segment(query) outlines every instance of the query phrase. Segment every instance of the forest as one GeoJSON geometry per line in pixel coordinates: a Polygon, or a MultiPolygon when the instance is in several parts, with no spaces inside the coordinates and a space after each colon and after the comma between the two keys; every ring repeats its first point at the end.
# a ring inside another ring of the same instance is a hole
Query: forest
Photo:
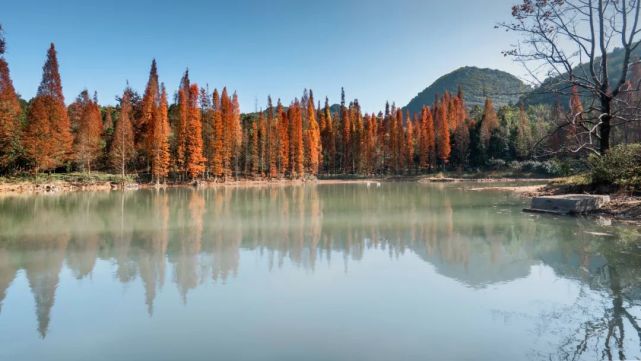
{"type": "MultiPolygon", "coordinates": [[[[279,99],[274,103],[269,96],[266,109],[253,113],[241,114],[237,95],[226,88],[210,90],[191,81],[188,69],[172,95],[160,80],[156,60],[152,61],[147,84],[142,95],[127,86],[119,97],[117,106],[100,106],[97,94],[84,89],[70,105],[65,104],[55,46],[53,42],[47,52],[41,83],[35,97],[28,101],[21,99],[14,89],[6,59],[0,56],[0,174],[11,175],[77,171],[89,173],[96,171],[133,176],[139,181],[161,183],[206,180],[299,178],[345,176],[417,175],[438,171],[474,171],[497,168],[508,168],[545,175],[564,175],[584,166],[588,150],[571,148],[578,134],[575,124],[567,120],[584,112],[581,94],[576,86],[572,87],[569,105],[557,101],[555,106],[516,104],[495,108],[490,96],[483,106],[466,107],[464,92],[437,94],[432,104],[412,113],[394,104],[385,104],[383,112],[363,114],[357,98],[348,102],[342,88],[340,105],[331,105],[327,97],[321,105],[311,90],[304,90],[302,96],[286,104],[279,99]]],[[[612,136],[616,143],[631,143],[641,141],[641,128],[637,124],[623,129],[612,136]]],[[[641,81],[641,64],[636,62],[627,81],[635,85],[641,81]]],[[[625,94],[639,98],[638,91],[625,94]]],[[[0,52],[4,53],[5,43],[3,37],[0,52]]]]}

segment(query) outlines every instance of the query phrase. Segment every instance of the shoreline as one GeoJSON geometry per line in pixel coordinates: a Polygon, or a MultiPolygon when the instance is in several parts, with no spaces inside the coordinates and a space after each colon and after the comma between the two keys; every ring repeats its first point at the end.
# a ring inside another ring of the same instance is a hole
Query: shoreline
{"type": "Polygon", "coordinates": [[[622,192],[590,192],[589,189],[582,189],[582,187],[568,187],[567,185],[549,184],[513,186],[482,187],[467,189],[471,191],[501,191],[510,192],[518,195],[523,198],[530,198],[540,196],[570,194],[606,194],[610,196],[611,201],[607,203],[600,209],[582,216],[600,219],[604,219],[635,225],[641,225],[641,196],[635,196],[622,192]]]}
{"type": "MultiPolygon", "coordinates": [[[[423,175],[408,175],[404,176],[387,176],[353,177],[347,176],[323,177],[311,179],[294,179],[284,178],[270,179],[266,178],[258,179],[238,179],[225,181],[211,180],[203,180],[186,182],[164,183],[157,185],[153,183],[141,183],[131,180],[125,182],[112,180],[77,180],[57,179],[31,180],[26,178],[0,179],[0,195],[32,195],[55,194],[74,192],[94,192],[124,190],[181,188],[247,187],[282,186],[309,184],[325,185],[338,184],[364,184],[377,186],[385,182],[449,183],[469,182],[480,183],[495,183],[548,182],[552,180],[551,178],[492,178],[481,175],[477,178],[458,178],[438,177],[423,175]]],[[[113,178],[117,176],[114,175],[106,175],[113,178]]]]}
{"type": "Polygon", "coordinates": [[[387,181],[383,178],[343,179],[291,179],[283,178],[281,179],[243,179],[224,181],[203,180],[190,182],[154,184],[150,183],[99,181],[85,181],[81,182],[75,181],[55,180],[38,182],[23,180],[11,182],[0,182],[0,196],[9,195],[44,195],[83,192],[129,191],[147,189],[188,188],[248,187],[287,186],[309,184],[327,185],[332,184],[378,184],[387,181]]]}
{"type": "MultiPolygon", "coordinates": [[[[371,177],[332,177],[312,179],[290,179],[286,178],[272,179],[240,179],[222,182],[211,180],[206,180],[178,183],[167,183],[158,185],[151,183],[140,183],[132,181],[125,182],[84,180],[70,180],[58,179],[38,181],[25,179],[6,180],[0,180],[0,197],[9,196],[17,196],[56,195],[65,193],[82,192],[132,191],[146,189],[191,188],[199,189],[228,187],[237,188],[266,187],[279,187],[308,184],[323,185],[352,184],[364,184],[368,186],[379,187],[382,183],[405,182],[414,182],[422,184],[455,183],[483,184],[502,183],[517,183],[493,186],[484,186],[467,188],[468,191],[478,192],[493,191],[513,193],[523,198],[529,198],[538,196],[577,193],[595,193],[588,190],[564,185],[555,184],[556,178],[540,178],[488,177],[481,174],[478,178],[470,177],[460,178],[419,175],[371,177]]],[[[613,199],[601,209],[588,215],[592,217],[604,217],[613,220],[641,225],[641,197],[618,192],[605,192],[613,199]]]]}

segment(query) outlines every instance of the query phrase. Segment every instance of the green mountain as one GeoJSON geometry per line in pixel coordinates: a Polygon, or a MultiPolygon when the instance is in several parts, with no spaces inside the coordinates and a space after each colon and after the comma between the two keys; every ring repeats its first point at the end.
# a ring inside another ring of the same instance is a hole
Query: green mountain
{"type": "Polygon", "coordinates": [[[475,67],[463,67],[441,77],[411,100],[405,108],[412,113],[419,112],[424,105],[432,105],[434,101],[435,95],[442,95],[446,90],[455,95],[459,86],[463,89],[466,103],[469,108],[477,105],[483,106],[486,97],[492,97],[494,101],[495,106],[499,106],[511,104],[516,104],[521,96],[531,89],[515,76],[503,71],[490,69],[483,69],[475,67]]]}
{"type": "MultiPolygon", "coordinates": [[[[530,92],[523,97],[523,101],[527,104],[531,105],[538,104],[545,104],[552,105],[558,100],[561,104],[566,106],[569,102],[569,95],[554,93],[552,92],[568,88],[567,85],[560,77],[550,77],[544,81],[541,85],[530,92]]],[[[621,75],[622,65],[624,56],[624,52],[622,48],[617,48],[608,54],[608,65],[610,85],[614,86],[616,82],[618,82],[621,75]]],[[[574,73],[583,76],[589,77],[589,65],[585,63],[574,68],[574,73]]],[[[641,56],[641,47],[637,47],[632,53],[631,57],[632,61],[638,60],[641,56]]],[[[598,65],[601,58],[597,58],[594,62],[598,65]]],[[[568,93],[568,89],[561,92],[568,93]]]]}

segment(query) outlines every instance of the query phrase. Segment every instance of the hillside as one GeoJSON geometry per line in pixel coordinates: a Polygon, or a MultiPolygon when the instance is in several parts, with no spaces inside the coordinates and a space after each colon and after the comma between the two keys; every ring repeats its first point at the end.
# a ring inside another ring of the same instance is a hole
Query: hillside
{"type": "MultiPolygon", "coordinates": [[[[563,105],[567,105],[569,101],[569,96],[563,95],[558,95],[550,92],[565,86],[565,84],[560,82],[559,77],[552,77],[547,79],[538,87],[528,94],[523,97],[524,102],[531,105],[538,104],[554,104],[558,99],[563,105]]],[[[624,59],[624,52],[622,48],[617,48],[608,54],[608,66],[611,86],[618,81],[621,75],[622,64],[624,59]]],[[[589,74],[589,65],[586,63],[573,68],[576,74],[589,74]]],[[[632,53],[632,60],[637,59],[641,57],[641,47],[637,47],[632,53]]],[[[597,58],[596,63],[599,64],[600,58],[597,58]]]]}
{"type": "Polygon", "coordinates": [[[432,105],[436,94],[443,94],[446,90],[452,93],[456,93],[459,86],[464,90],[466,104],[470,107],[477,105],[483,106],[486,96],[492,97],[496,106],[500,106],[518,102],[520,96],[529,89],[523,82],[511,74],[499,70],[487,69],[483,69],[475,67],[463,67],[441,77],[411,100],[405,108],[412,112],[419,112],[423,105],[432,105]]]}

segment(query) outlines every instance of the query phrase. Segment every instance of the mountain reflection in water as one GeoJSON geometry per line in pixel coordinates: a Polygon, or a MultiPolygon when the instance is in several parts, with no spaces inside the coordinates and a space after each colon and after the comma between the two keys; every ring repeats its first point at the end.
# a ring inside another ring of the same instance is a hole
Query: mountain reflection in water
{"type": "MultiPolygon", "coordinates": [[[[317,268],[340,268],[344,275],[350,275],[350,265],[367,260],[376,251],[384,251],[390,259],[402,262],[406,255],[415,255],[439,275],[475,292],[493,292],[496,288],[527,278],[542,267],[551,269],[556,279],[571,280],[578,288],[576,299],[569,304],[546,307],[529,321],[532,326],[532,349],[523,351],[526,356],[535,359],[622,359],[640,356],[641,252],[636,231],[627,227],[602,226],[592,220],[528,215],[520,212],[522,201],[505,193],[467,191],[462,186],[403,183],[385,184],[377,189],[358,184],[336,185],[272,186],[252,188],[234,188],[147,190],[133,192],[83,193],[31,197],[27,196],[0,198],[0,326],[5,314],[13,312],[2,301],[9,298],[14,284],[26,282],[34,300],[38,334],[45,339],[49,330],[58,327],[51,319],[61,301],[55,297],[65,273],[80,281],[109,270],[114,280],[125,285],[141,281],[145,293],[138,296],[152,319],[156,299],[170,283],[176,288],[186,308],[191,294],[204,285],[232,285],[246,270],[240,266],[244,257],[257,256],[267,273],[288,266],[314,273],[317,268]],[[587,232],[605,230],[614,237],[596,236],[587,232]]],[[[249,276],[261,271],[252,268],[247,271],[249,276]]]]}

